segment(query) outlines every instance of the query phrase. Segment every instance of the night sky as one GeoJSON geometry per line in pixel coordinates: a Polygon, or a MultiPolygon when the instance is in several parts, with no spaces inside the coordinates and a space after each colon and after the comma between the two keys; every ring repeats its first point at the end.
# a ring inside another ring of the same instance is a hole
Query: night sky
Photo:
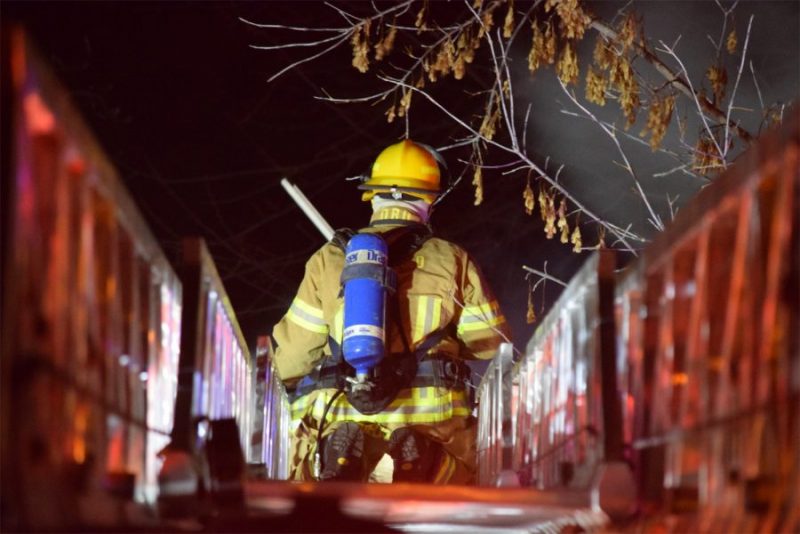
{"type": "MultiPolygon", "coordinates": [[[[328,103],[313,98],[320,95],[358,96],[380,87],[372,72],[362,75],[351,67],[349,46],[267,83],[267,79],[305,51],[260,51],[251,44],[277,44],[288,35],[257,29],[238,20],[321,26],[341,23],[336,14],[320,2],[219,3],[139,2],[28,3],[2,2],[3,16],[23,21],[84,114],[170,258],[174,259],[181,236],[200,235],[207,239],[248,342],[269,331],[290,304],[307,259],[324,239],[277,184],[283,175],[295,181],[334,227],[361,227],[368,221],[369,209],[347,177],[365,172],[380,149],[404,136],[404,121],[385,122],[385,106],[328,103]]],[[[539,268],[547,261],[549,271],[566,280],[587,256],[572,253],[567,245],[545,239],[538,213],[529,218],[523,211],[524,176],[486,173],[484,205],[475,208],[469,176],[437,210],[431,221],[439,235],[459,243],[475,256],[495,289],[512,326],[517,346],[525,345],[535,326],[524,322],[528,287],[521,265],[539,268]]],[[[534,106],[529,143],[538,162],[548,157],[565,165],[564,180],[574,183],[598,212],[647,230],[642,209],[633,198],[630,185],[608,156],[609,143],[584,123],[560,113],[568,105],[555,93],[552,70],[536,74],[542,83],[530,84],[525,51],[521,51],[520,86],[534,106]]],[[[741,2],[735,24],[742,37],[750,13],[756,13],[750,53],[758,75],[764,100],[789,102],[800,92],[800,36],[798,2],[741,2]]],[[[645,27],[671,43],[680,33],[690,72],[704,72],[710,52],[706,34],[718,34],[721,18],[714,2],[642,2],[645,27]]],[[[463,133],[420,101],[411,110],[410,137],[438,147],[463,133]]],[[[435,88],[436,95],[468,118],[480,112],[483,100],[462,90],[480,86],[487,73],[478,68],[460,85],[451,83],[435,88]]],[[[664,193],[681,194],[681,205],[701,186],[695,182],[643,179],[658,208],[665,210],[664,193]]],[[[648,149],[631,151],[646,178],[657,159],[648,149]]],[[[758,101],[751,78],[740,85],[741,106],[754,106],[758,101]]],[[[457,175],[466,153],[451,149],[443,154],[457,175]]],[[[558,295],[558,288],[550,283],[545,295],[537,294],[537,310],[558,295]]],[[[597,12],[612,12],[624,3],[592,3],[597,12]]],[[[754,115],[746,125],[756,132],[760,121],[754,115]]],[[[356,11],[370,4],[339,3],[356,11]]],[[[619,112],[603,109],[613,117],[619,112]]]]}

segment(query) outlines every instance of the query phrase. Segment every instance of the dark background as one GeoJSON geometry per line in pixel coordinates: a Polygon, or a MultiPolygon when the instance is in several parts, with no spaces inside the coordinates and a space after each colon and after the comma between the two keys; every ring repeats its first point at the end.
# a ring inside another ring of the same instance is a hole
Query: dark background
{"type": "MultiPolygon", "coordinates": [[[[206,238],[249,343],[268,331],[287,309],[302,275],[305,261],[324,240],[277,183],[283,175],[293,179],[334,227],[363,227],[369,218],[369,207],[346,178],[366,171],[379,150],[405,136],[405,121],[386,122],[384,112],[389,105],[335,104],[313,98],[327,94],[353,98],[384,88],[371,71],[363,75],[351,67],[349,45],[267,83],[269,76],[308,53],[306,49],[263,51],[249,45],[280,44],[297,38],[296,34],[255,28],[239,20],[310,26],[341,25],[341,18],[321,2],[57,2],[2,2],[2,16],[23,22],[66,85],[121,175],[169,257],[174,259],[182,236],[200,235],[206,238]]],[[[434,214],[432,221],[439,235],[459,243],[475,256],[495,289],[512,326],[516,345],[525,345],[535,326],[525,322],[528,287],[521,265],[543,268],[566,281],[588,255],[572,253],[567,245],[545,239],[538,212],[531,218],[523,212],[524,175],[485,171],[485,204],[475,208],[469,174],[434,214]]],[[[557,87],[552,68],[529,75],[526,58],[531,36],[521,37],[514,70],[516,96],[533,107],[527,140],[534,161],[565,163],[562,177],[596,213],[652,236],[641,201],[632,192],[630,177],[615,164],[614,147],[592,123],[562,114],[561,109],[574,109],[557,87]]],[[[756,13],[749,51],[765,103],[796,100],[800,85],[798,2],[740,2],[734,21],[741,47],[750,13],[756,13]]],[[[706,35],[718,36],[723,18],[715,2],[669,2],[637,2],[648,36],[671,43],[681,34],[679,50],[694,80],[701,80],[715,53],[706,35]]],[[[651,174],[675,165],[644,147],[629,145],[628,149],[651,201],[664,217],[668,216],[667,193],[683,205],[705,182],[677,174],[655,179],[651,174]]],[[[474,119],[482,112],[483,95],[465,92],[479,89],[489,73],[477,64],[462,83],[448,80],[431,90],[438,99],[466,118],[474,119]]],[[[440,147],[463,135],[452,122],[417,98],[411,106],[410,138],[440,147]]],[[[752,76],[747,71],[736,94],[743,124],[754,134],[762,127],[760,107],[752,76]]],[[[535,297],[538,316],[560,291],[552,283],[535,297]]],[[[456,176],[469,153],[458,149],[443,152],[456,176]]],[[[590,8],[610,19],[624,3],[596,2],[590,8]]],[[[621,120],[615,104],[592,109],[608,120],[621,120]]],[[[369,3],[351,2],[336,4],[361,14],[369,12],[369,3]]],[[[697,131],[688,99],[677,108],[697,131]]],[[[664,146],[680,146],[673,120],[664,146]]],[[[596,243],[594,226],[584,225],[584,243],[596,243]]],[[[433,9],[459,11],[462,4],[437,2],[433,9]]],[[[581,54],[591,54],[593,35],[581,45],[581,54]]],[[[641,113],[633,134],[641,131],[646,117],[641,113]]],[[[490,155],[488,162],[504,163],[503,159],[490,155]]]]}

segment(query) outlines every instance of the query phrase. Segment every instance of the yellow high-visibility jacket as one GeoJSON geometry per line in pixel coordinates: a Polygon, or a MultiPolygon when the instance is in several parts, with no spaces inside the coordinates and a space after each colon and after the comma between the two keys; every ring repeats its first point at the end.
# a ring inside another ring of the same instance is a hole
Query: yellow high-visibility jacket
{"type": "MultiPolygon", "coordinates": [[[[464,250],[452,243],[432,236],[407,261],[394,267],[398,277],[396,295],[389,297],[398,299],[400,322],[412,351],[432,333],[449,326],[448,333],[427,352],[457,359],[488,359],[493,357],[499,345],[508,335],[507,324],[478,267],[464,250]]],[[[275,360],[278,374],[289,386],[310,373],[330,355],[329,336],[341,346],[343,325],[343,299],[340,294],[340,277],[344,264],[344,253],[339,247],[327,242],[308,260],[303,280],[287,313],[274,328],[273,338],[276,343],[275,360]]],[[[468,417],[471,411],[466,390],[436,386],[403,388],[398,395],[381,413],[365,416],[351,406],[343,394],[329,408],[325,423],[346,420],[377,424],[389,428],[409,425],[441,423],[455,417],[468,417]]],[[[293,420],[319,421],[335,389],[313,391],[295,400],[292,406],[293,420]]],[[[408,222],[419,222],[414,214],[401,208],[388,208],[374,213],[369,227],[361,232],[385,232],[408,222]]],[[[384,325],[387,335],[386,353],[403,353],[404,349],[397,323],[384,325]]]]}

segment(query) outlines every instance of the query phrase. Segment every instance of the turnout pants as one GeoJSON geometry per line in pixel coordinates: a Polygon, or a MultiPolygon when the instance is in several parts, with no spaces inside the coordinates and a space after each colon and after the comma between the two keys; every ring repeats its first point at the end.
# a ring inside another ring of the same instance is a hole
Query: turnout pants
{"type": "MultiPolygon", "coordinates": [[[[474,484],[476,465],[476,420],[470,416],[458,416],[436,423],[407,425],[397,424],[382,424],[358,421],[364,435],[364,482],[392,482],[392,460],[386,456],[391,433],[398,428],[409,428],[437,444],[431,450],[436,454],[435,463],[427,482],[435,484],[474,484]]],[[[301,419],[292,436],[292,448],[290,462],[290,480],[313,481],[313,468],[318,439],[318,421],[306,415],[301,419]]],[[[322,438],[329,436],[341,425],[349,421],[332,421],[324,425],[322,438]]]]}

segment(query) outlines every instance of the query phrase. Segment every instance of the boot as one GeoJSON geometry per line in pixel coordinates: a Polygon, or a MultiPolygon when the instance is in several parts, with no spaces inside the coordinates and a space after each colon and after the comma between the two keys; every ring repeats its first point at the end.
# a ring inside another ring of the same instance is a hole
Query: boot
{"type": "Polygon", "coordinates": [[[389,440],[388,453],[394,460],[393,482],[412,482],[423,483],[428,482],[432,479],[434,467],[438,464],[441,454],[441,446],[437,443],[408,428],[401,428],[392,432],[389,440]]]}
{"type": "Polygon", "coordinates": [[[347,422],[338,426],[333,433],[322,440],[322,469],[320,475],[320,480],[327,481],[361,481],[363,472],[364,433],[356,422],[347,422]]]}

